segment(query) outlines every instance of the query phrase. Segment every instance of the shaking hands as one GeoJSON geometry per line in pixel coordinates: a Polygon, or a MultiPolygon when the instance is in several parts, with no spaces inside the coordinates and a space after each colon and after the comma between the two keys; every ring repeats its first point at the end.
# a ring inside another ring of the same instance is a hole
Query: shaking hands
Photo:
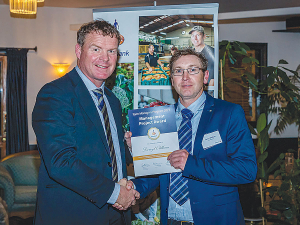
{"type": "Polygon", "coordinates": [[[116,202],[113,206],[119,210],[126,210],[131,206],[136,204],[136,199],[139,199],[140,197],[140,193],[137,191],[133,189],[133,182],[129,180],[129,182],[125,177],[118,182],[119,185],[120,183],[120,192],[118,198],[116,202]]]}

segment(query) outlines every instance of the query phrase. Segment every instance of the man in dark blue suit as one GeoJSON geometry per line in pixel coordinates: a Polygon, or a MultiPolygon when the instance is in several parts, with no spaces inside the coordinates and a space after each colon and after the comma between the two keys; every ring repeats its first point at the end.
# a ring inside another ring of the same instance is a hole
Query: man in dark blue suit
{"type": "Polygon", "coordinates": [[[35,220],[35,225],[95,225],[101,224],[108,225],[131,224],[130,217],[130,211],[126,209],[135,203],[135,198],[139,198],[139,193],[134,190],[129,191],[118,183],[123,177],[127,177],[121,117],[121,107],[120,103],[113,93],[104,86],[104,82],[113,72],[116,66],[118,46],[120,41],[120,35],[116,28],[105,21],[94,21],[82,26],[77,33],[77,42],[75,50],[78,61],[76,67],[63,77],[45,85],[39,92],[33,112],[33,127],[36,134],[41,160],[39,176],[35,220]],[[120,211],[113,206],[122,205],[124,211],[120,211]]]}
{"type": "MultiPolygon", "coordinates": [[[[179,142],[181,150],[176,150],[167,157],[171,165],[177,169],[182,169],[181,173],[164,174],[157,177],[141,178],[133,180],[136,190],[141,193],[141,198],[145,197],[160,185],[161,211],[161,225],[191,224],[200,225],[220,225],[245,224],[239,197],[237,185],[251,182],[255,180],[257,169],[256,158],[252,139],[245,119],[244,112],[241,106],[214,98],[202,91],[208,78],[207,61],[203,55],[191,49],[177,51],[171,58],[170,65],[172,85],[179,95],[179,102],[175,105],[176,111],[176,122],[178,129],[179,142]]],[[[125,136],[128,145],[131,146],[130,137],[132,133],[128,132],[125,136]]],[[[132,185],[127,185],[128,189],[132,185]]]]}

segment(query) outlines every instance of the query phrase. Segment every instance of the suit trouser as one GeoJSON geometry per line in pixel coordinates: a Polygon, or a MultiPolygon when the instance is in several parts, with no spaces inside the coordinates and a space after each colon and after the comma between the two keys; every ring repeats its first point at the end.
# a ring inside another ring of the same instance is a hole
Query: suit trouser
{"type": "Polygon", "coordinates": [[[110,225],[129,225],[131,224],[126,224],[126,222],[123,212],[118,210],[113,207],[109,205],[108,208],[109,224],[110,225]]]}

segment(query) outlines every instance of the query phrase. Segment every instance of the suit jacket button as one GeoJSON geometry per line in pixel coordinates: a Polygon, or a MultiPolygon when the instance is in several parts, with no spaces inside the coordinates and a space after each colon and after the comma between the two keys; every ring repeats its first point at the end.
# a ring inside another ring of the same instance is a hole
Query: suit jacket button
{"type": "Polygon", "coordinates": [[[108,166],[111,167],[112,167],[112,166],[111,162],[108,162],[108,166]]]}

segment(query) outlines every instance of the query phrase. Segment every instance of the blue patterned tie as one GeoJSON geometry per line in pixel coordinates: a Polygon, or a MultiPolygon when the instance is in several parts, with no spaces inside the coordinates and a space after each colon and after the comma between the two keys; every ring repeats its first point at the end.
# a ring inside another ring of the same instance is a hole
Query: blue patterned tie
{"type": "MultiPolygon", "coordinates": [[[[171,174],[170,185],[170,195],[174,201],[178,203],[180,205],[182,205],[189,199],[188,182],[187,178],[183,177],[182,176],[182,172],[176,172],[178,173],[173,173],[171,174]]],[[[191,153],[192,147],[192,131],[191,118],[193,117],[193,113],[188,109],[184,108],[181,112],[182,116],[182,121],[179,128],[178,133],[179,145],[180,149],[185,149],[190,153],[191,153]]]]}
{"type": "Polygon", "coordinates": [[[100,110],[103,116],[106,132],[107,139],[108,145],[110,149],[110,155],[112,163],[112,175],[113,181],[118,181],[118,173],[116,160],[116,156],[113,143],[110,126],[109,119],[105,102],[103,96],[103,94],[102,89],[96,89],[92,91],[96,96],[98,100],[98,107],[100,110]]]}

